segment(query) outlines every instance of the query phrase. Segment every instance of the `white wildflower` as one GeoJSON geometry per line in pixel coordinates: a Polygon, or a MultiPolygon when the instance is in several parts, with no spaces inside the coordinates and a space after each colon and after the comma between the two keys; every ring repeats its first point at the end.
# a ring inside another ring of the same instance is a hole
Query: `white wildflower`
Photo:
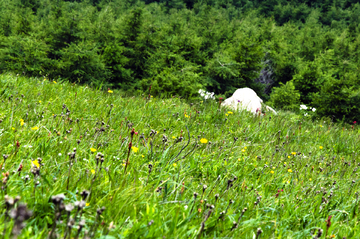
{"type": "Polygon", "coordinates": [[[300,110],[307,110],[307,106],[305,105],[300,105],[300,110]]]}
{"type": "Polygon", "coordinates": [[[205,100],[210,99],[215,99],[214,94],[214,92],[208,92],[204,90],[200,89],[198,92],[202,98],[203,97],[205,100]]]}

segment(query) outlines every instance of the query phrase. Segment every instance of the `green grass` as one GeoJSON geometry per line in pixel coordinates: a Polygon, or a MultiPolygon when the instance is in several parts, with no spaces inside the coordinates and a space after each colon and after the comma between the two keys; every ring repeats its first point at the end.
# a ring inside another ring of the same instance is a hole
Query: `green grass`
{"type": "Polygon", "coordinates": [[[8,157],[2,166],[1,217],[0,231],[8,238],[17,231],[12,227],[22,219],[13,219],[15,212],[23,202],[32,213],[17,238],[59,238],[76,238],[80,221],[85,224],[79,234],[79,238],[151,238],[215,238],[220,237],[255,238],[259,227],[262,231],[257,238],[314,238],[319,228],[323,229],[322,238],[333,236],[337,238],[360,238],[360,230],[357,225],[359,212],[358,195],[359,182],[358,177],[359,127],[342,126],[326,121],[314,121],[295,114],[281,112],[277,115],[253,116],[247,112],[228,113],[228,109],[220,108],[218,102],[195,102],[192,106],[177,98],[168,99],[148,98],[144,96],[123,98],[117,91],[110,93],[68,83],[8,75],[0,75],[1,92],[0,97],[0,152],[8,157]],[[69,205],[82,200],[82,190],[90,190],[90,195],[85,198],[86,206],[82,209],[75,209],[70,212],[71,237],[67,228],[68,213],[52,202],[52,195],[65,194],[64,204],[69,205]],[[21,196],[20,200],[11,208],[5,204],[5,195],[12,197],[21,196]],[[37,158],[42,158],[39,175],[36,170],[37,158]],[[133,148],[129,150],[132,128],[137,132],[133,135],[132,144],[133,148]],[[97,217],[97,210],[104,206],[106,210],[97,217]],[[330,227],[324,222],[332,215],[330,227]],[[96,157],[100,151],[104,156],[101,163],[101,156],[96,157]],[[129,162],[125,173],[125,164],[128,158],[129,162]]]}

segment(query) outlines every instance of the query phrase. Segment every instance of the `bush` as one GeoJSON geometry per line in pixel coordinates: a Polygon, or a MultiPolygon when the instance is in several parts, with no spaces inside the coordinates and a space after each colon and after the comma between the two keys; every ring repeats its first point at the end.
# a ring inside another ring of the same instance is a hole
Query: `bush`
{"type": "Polygon", "coordinates": [[[297,111],[299,110],[300,100],[300,94],[298,90],[296,90],[294,85],[292,81],[289,81],[285,83],[287,84],[280,83],[280,87],[274,87],[272,92],[270,95],[270,100],[266,103],[275,108],[277,109],[288,110],[297,111]]]}
{"type": "Polygon", "coordinates": [[[312,104],[317,108],[316,112],[315,112],[317,116],[322,117],[329,116],[338,121],[340,120],[344,121],[346,119],[348,123],[359,120],[360,110],[360,91],[355,89],[352,83],[347,82],[344,80],[331,79],[324,83],[324,84],[320,91],[315,94],[314,95],[312,104]]]}
{"type": "Polygon", "coordinates": [[[187,99],[195,98],[199,96],[198,90],[204,87],[201,83],[199,83],[200,79],[199,74],[189,70],[179,71],[175,71],[172,69],[164,69],[161,73],[157,75],[152,79],[144,79],[140,82],[142,90],[146,93],[151,85],[151,94],[158,96],[165,94],[168,96],[173,96],[177,95],[187,99]]]}

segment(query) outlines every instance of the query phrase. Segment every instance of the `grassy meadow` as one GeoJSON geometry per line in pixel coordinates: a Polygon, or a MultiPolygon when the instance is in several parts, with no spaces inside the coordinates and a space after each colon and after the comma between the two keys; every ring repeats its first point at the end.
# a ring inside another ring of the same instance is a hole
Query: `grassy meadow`
{"type": "Polygon", "coordinates": [[[287,112],[256,117],[245,111],[234,111],[221,107],[217,101],[203,101],[188,103],[178,98],[162,99],[146,95],[124,98],[119,92],[110,90],[100,91],[87,86],[47,79],[33,78],[5,74],[0,76],[0,140],[2,189],[0,199],[0,231],[2,238],[342,238],[360,238],[359,215],[359,181],[358,177],[359,157],[359,128],[355,125],[337,125],[328,120],[312,120],[308,117],[287,112]]]}

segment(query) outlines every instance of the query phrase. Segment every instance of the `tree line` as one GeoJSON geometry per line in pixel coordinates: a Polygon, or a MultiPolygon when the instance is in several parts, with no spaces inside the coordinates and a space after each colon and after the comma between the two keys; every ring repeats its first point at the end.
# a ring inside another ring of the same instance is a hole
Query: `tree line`
{"type": "Polygon", "coordinates": [[[317,107],[316,115],[351,122],[356,120],[360,112],[359,70],[360,32],[360,4],[355,1],[343,0],[311,1],[259,0],[255,1],[237,0],[143,0],[101,0],[75,1],[53,0],[0,0],[0,72],[13,72],[30,76],[57,78],[109,88],[117,88],[129,94],[149,91],[150,84],[152,95],[159,95],[166,91],[165,96],[177,95],[190,100],[198,97],[198,89],[205,89],[220,96],[228,97],[239,87],[251,87],[269,104],[279,109],[298,111],[300,103],[317,107]]]}

